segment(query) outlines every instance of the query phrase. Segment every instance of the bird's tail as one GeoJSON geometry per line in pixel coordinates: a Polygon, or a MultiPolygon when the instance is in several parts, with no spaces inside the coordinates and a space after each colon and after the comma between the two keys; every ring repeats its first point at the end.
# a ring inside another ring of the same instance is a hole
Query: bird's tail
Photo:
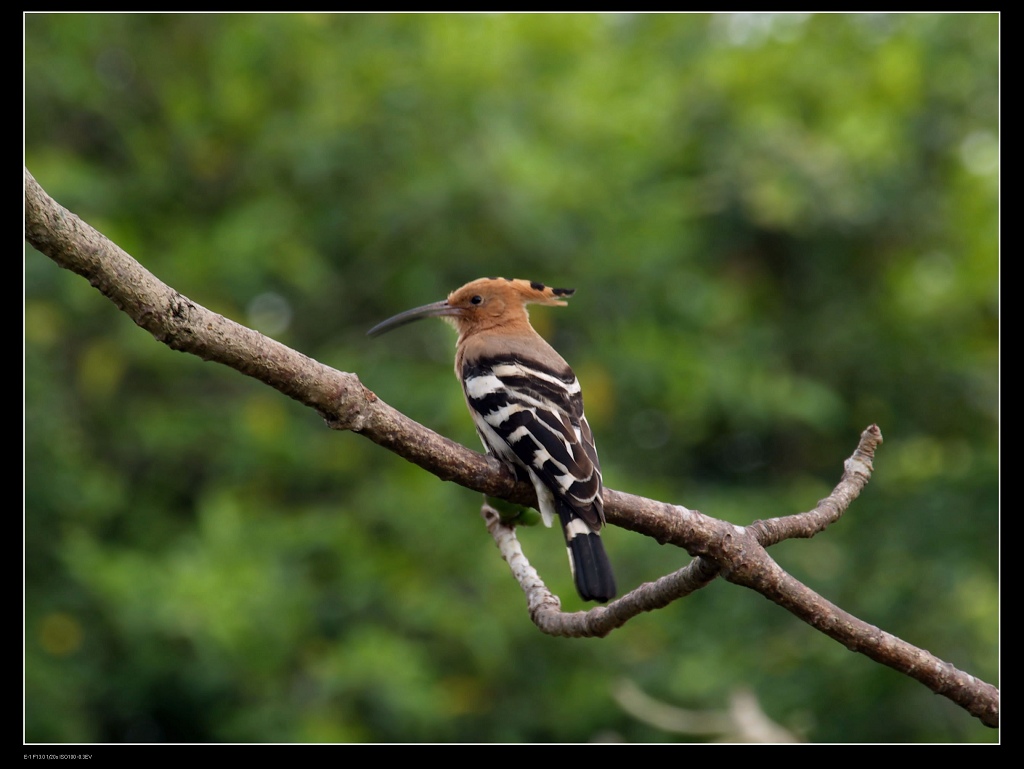
{"type": "Polygon", "coordinates": [[[574,513],[559,504],[559,512],[566,541],[569,558],[576,587],[581,598],[586,601],[606,602],[615,597],[616,593],[615,578],[600,535],[574,513]]]}

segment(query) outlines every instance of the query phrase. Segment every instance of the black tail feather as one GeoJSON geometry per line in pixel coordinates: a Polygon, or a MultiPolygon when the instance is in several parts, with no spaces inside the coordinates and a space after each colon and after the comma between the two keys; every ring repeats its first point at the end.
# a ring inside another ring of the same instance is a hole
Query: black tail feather
{"type": "Polygon", "coordinates": [[[614,575],[600,536],[598,533],[577,534],[566,541],[577,591],[583,600],[604,603],[615,597],[616,587],[614,575]]]}

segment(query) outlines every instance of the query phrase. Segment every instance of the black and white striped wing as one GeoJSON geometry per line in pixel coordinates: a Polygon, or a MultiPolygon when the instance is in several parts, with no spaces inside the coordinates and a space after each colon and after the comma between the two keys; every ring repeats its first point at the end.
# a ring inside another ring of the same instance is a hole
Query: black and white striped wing
{"type": "Polygon", "coordinates": [[[546,525],[550,525],[560,501],[593,531],[599,530],[604,522],[601,472],[592,434],[584,415],[580,385],[570,368],[558,372],[517,358],[467,362],[463,372],[463,384],[468,404],[481,439],[487,449],[499,459],[527,470],[535,484],[550,492],[550,499],[539,499],[546,525]]]}
{"type": "Polygon", "coordinates": [[[480,360],[465,364],[462,372],[465,395],[479,435],[487,450],[510,466],[525,469],[533,483],[545,524],[550,526],[556,514],[561,522],[576,588],[583,599],[606,602],[616,595],[615,579],[599,533],[604,521],[601,471],[592,435],[584,414],[579,382],[567,365],[559,371],[518,358],[480,360]]]}

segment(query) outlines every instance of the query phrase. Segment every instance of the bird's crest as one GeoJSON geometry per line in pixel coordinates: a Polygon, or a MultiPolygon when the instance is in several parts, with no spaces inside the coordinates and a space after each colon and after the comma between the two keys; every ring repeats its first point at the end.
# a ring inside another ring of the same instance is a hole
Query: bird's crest
{"type": "Polygon", "coordinates": [[[514,297],[523,305],[530,304],[539,304],[553,306],[564,306],[568,303],[564,301],[575,293],[575,289],[567,288],[553,288],[539,282],[520,279],[494,278],[483,278],[468,283],[452,292],[448,298],[448,304],[457,306],[467,302],[479,304],[480,302],[473,302],[473,298],[479,296],[481,301],[494,297],[499,297],[507,300],[514,297]]]}

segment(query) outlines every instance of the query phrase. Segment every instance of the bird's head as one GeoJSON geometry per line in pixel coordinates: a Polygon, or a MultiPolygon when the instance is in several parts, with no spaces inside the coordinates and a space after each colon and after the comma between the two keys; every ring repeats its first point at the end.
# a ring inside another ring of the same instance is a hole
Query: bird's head
{"type": "Polygon", "coordinates": [[[554,306],[564,306],[568,297],[572,296],[574,289],[548,287],[541,283],[519,279],[493,278],[482,278],[471,282],[450,293],[447,299],[403,312],[377,325],[367,333],[371,336],[376,336],[403,325],[425,317],[441,317],[454,325],[462,337],[478,331],[502,327],[512,328],[520,324],[529,324],[525,305],[533,303],[554,306]]]}

